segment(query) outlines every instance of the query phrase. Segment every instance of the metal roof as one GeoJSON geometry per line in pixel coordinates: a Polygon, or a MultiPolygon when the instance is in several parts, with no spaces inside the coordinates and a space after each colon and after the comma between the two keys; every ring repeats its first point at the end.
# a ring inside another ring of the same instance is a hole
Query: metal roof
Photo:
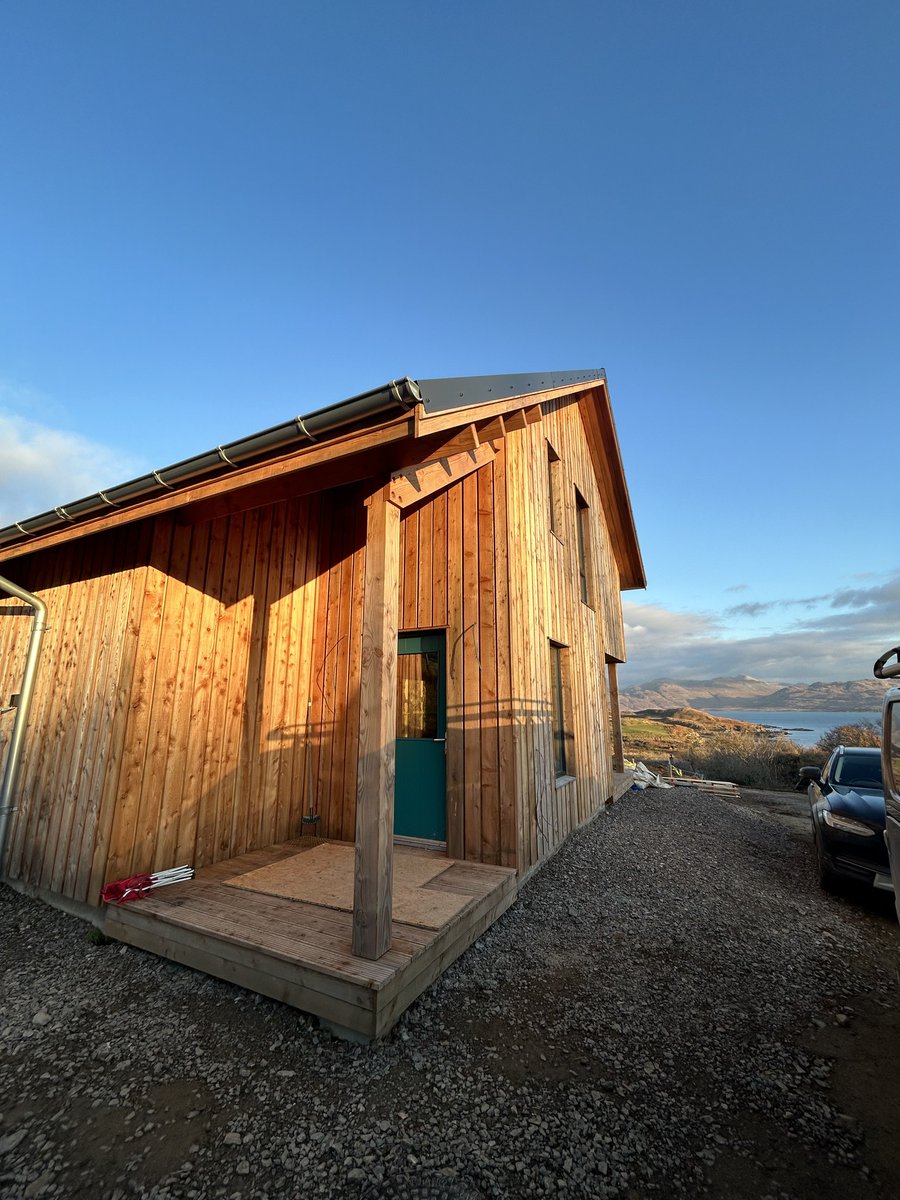
{"type": "Polygon", "coordinates": [[[605,371],[599,368],[586,371],[498,375],[429,379],[417,380],[425,411],[431,413],[535,393],[571,385],[576,386],[606,378],[605,371]]]}

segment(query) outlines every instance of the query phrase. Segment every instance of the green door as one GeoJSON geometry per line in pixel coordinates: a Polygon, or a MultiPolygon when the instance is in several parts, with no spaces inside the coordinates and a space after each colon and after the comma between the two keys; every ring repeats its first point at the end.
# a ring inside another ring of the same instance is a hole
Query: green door
{"type": "Polygon", "coordinates": [[[443,633],[401,634],[398,640],[396,766],[394,831],[396,835],[439,841],[446,841],[446,669],[445,638],[443,633]]]}

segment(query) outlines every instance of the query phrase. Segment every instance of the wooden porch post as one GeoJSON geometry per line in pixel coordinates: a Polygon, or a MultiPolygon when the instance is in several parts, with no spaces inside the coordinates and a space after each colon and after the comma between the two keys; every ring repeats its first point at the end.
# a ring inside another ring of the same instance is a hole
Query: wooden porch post
{"type": "Polygon", "coordinates": [[[624,771],[624,755],[617,674],[617,663],[613,661],[608,661],[608,671],[609,688],[613,741],[613,771],[620,773],[624,771]]]}
{"type": "Polygon", "coordinates": [[[375,960],[391,947],[396,706],[397,639],[399,606],[400,509],[388,499],[388,486],[383,486],[367,499],[367,532],[363,604],[355,868],[352,950],[355,955],[375,960]]]}

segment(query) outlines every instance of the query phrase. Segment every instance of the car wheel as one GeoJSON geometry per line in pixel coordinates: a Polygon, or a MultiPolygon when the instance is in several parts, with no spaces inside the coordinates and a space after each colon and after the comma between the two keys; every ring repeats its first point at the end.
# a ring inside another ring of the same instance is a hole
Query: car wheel
{"type": "Polygon", "coordinates": [[[839,883],[838,877],[828,865],[824,853],[820,838],[816,835],[815,844],[817,864],[817,872],[820,885],[826,891],[830,892],[835,890],[839,883]]]}

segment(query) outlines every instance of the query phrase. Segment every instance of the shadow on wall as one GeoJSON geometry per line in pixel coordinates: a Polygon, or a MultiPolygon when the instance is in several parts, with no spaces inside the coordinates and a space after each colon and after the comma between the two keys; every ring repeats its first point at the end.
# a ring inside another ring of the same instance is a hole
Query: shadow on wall
{"type": "MultiPolygon", "coordinates": [[[[74,543],[80,554],[46,552],[30,557],[25,586],[39,580],[39,591],[147,565],[166,581],[160,621],[134,629],[154,645],[147,703],[130,705],[124,754],[134,751],[115,801],[110,849],[118,876],[186,861],[199,866],[303,834],[302,815],[313,808],[321,835],[354,840],[359,727],[358,692],[351,687],[350,656],[358,654],[358,615],[352,605],[352,576],[363,556],[366,517],[357,492],[337,496],[312,496],[191,526],[169,516],[74,543]],[[333,585],[317,608],[299,597],[303,588],[330,574],[333,585]],[[331,532],[319,543],[314,532],[325,523],[331,532]]],[[[447,811],[457,822],[459,844],[480,861],[504,863],[519,840],[511,773],[524,767],[532,793],[533,857],[542,855],[578,823],[574,788],[555,787],[552,705],[547,700],[512,696],[449,706],[447,714],[447,811]]],[[[80,764],[68,760],[57,770],[65,745],[83,745],[71,726],[57,737],[56,757],[42,752],[39,811],[28,818],[24,860],[38,869],[46,850],[39,844],[80,764]]],[[[86,721],[109,709],[110,693],[129,687],[133,663],[122,664],[121,678],[87,680],[96,692],[78,700],[86,721]]],[[[448,647],[458,688],[470,669],[480,677],[476,649],[463,643],[448,647]]],[[[569,762],[582,752],[567,729],[563,742],[569,762]]],[[[595,778],[578,777],[593,789],[595,778]]]]}

